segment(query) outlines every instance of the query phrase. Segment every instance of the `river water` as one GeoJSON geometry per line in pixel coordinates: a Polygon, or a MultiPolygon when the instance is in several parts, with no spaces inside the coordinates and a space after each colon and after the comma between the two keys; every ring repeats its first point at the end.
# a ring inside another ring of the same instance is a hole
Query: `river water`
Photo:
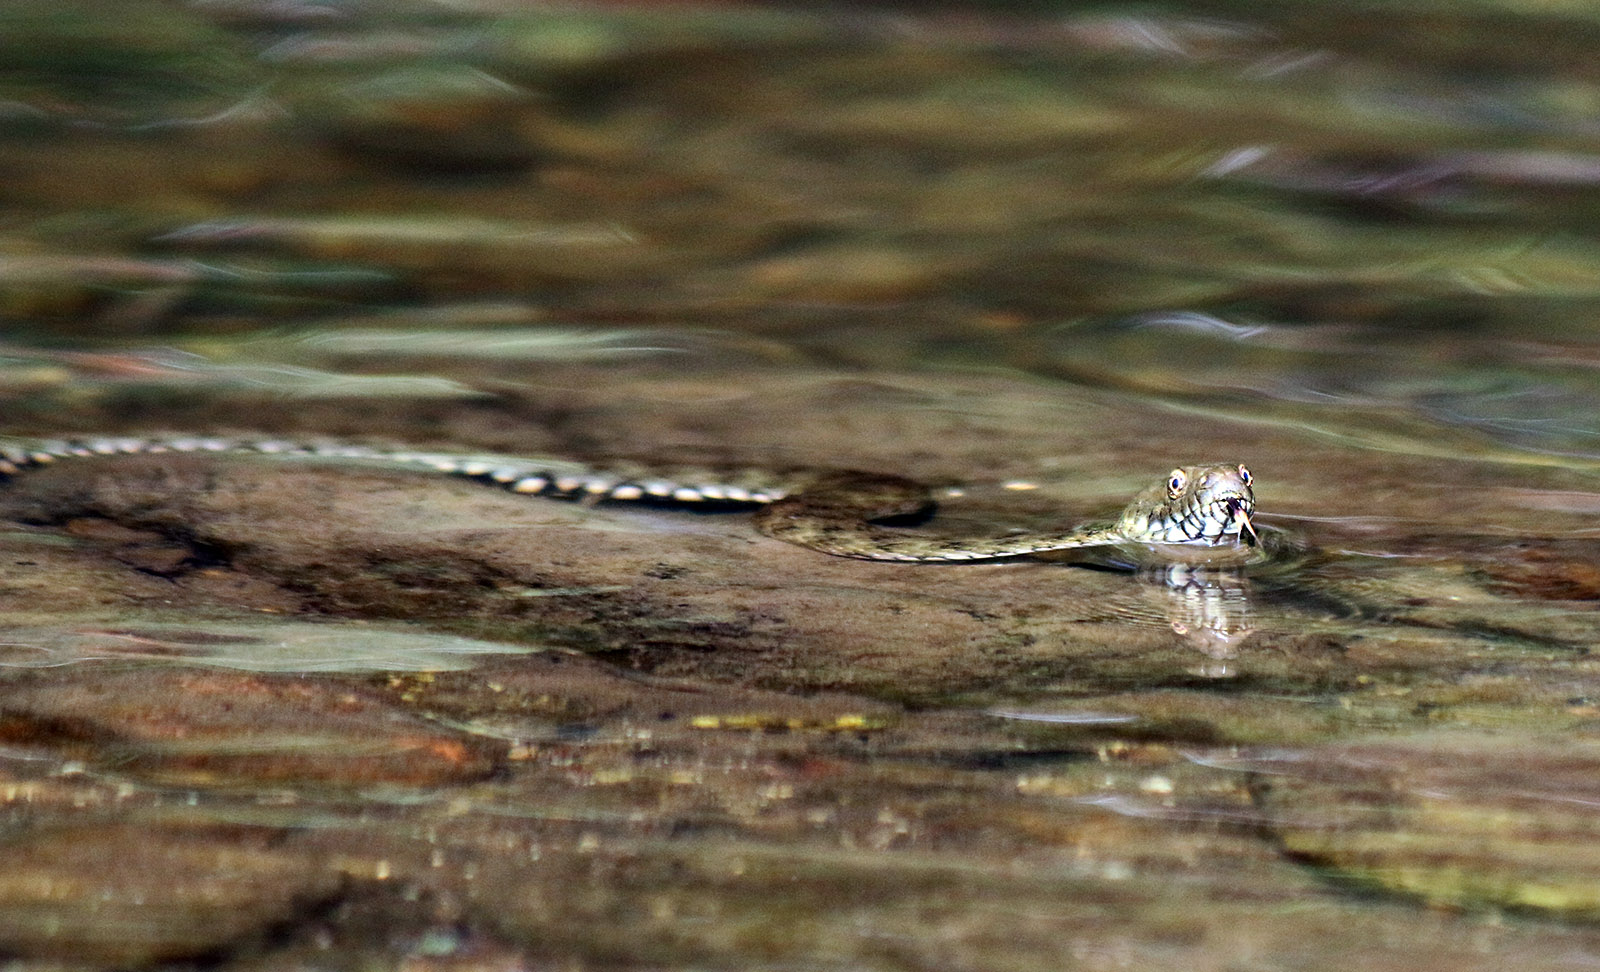
{"type": "Polygon", "coordinates": [[[1574,969],[1600,966],[1600,419],[1600,67],[1600,17],[1588,4],[1489,0],[1371,5],[953,3],[925,6],[624,3],[7,0],[0,3],[0,422],[4,436],[257,435],[478,455],[555,456],[704,475],[849,468],[921,479],[942,501],[927,531],[979,534],[1061,528],[1109,513],[1175,466],[1224,460],[1250,466],[1270,556],[1246,568],[1109,569],[1065,560],[906,566],[834,558],[762,537],[743,512],[545,501],[377,463],[170,454],[69,459],[0,486],[0,950],[16,969],[170,968],[647,969],[1574,969]]]}

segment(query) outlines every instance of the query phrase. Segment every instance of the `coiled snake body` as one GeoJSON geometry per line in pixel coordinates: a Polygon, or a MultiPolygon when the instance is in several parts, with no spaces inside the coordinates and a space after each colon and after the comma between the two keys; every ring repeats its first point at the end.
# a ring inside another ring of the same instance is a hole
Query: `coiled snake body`
{"type": "Polygon", "coordinates": [[[971,562],[1100,547],[1138,545],[1166,551],[1163,560],[1241,548],[1258,540],[1251,520],[1255,507],[1251,474],[1242,464],[1220,463],[1180,467],[1138,494],[1112,523],[1083,525],[1063,532],[1030,533],[991,538],[955,538],[887,528],[880,521],[926,514],[933,504],[925,486],[899,477],[843,473],[777,479],[753,474],[710,480],[656,477],[637,470],[600,471],[570,462],[379,450],[353,445],[317,445],[262,439],[165,437],[40,440],[0,439],[0,479],[67,458],[172,453],[224,453],[356,461],[426,468],[495,485],[520,494],[593,501],[640,501],[692,506],[756,507],[758,526],[766,535],[835,556],[895,562],[971,562]]]}

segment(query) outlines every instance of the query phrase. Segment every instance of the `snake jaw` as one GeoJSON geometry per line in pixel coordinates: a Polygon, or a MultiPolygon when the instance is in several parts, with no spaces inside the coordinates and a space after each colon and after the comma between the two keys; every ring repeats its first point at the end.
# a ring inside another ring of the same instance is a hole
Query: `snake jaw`
{"type": "Polygon", "coordinates": [[[1225,495],[1207,497],[1200,503],[1192,517],[1199,522],[1193,542],[1215,546],[1230,542],[1235,543],[1259,543],[1259,537],[1250,521],[1253,510],[1253,499],[1246,493],[1230,493],[1225,495]]]}
{"type": "Polygon", "coordinates": [[[1229,522],[1237,522],[1239,528],[1237,532],[1240,540],[1247,532],[1253,545],[1260,545],[1260,538],[1253,525],[1250,518],[1253,512],[1252,505],[1242,496],[1226,498],[1223,502],[1228,515],[1229,522]]]}

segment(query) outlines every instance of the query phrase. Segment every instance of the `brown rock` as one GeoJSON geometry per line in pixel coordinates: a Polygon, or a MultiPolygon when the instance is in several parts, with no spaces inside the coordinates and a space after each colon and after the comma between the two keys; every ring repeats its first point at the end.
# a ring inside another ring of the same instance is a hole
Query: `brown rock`
{"type": "Polygon", "coordinates": [[[1600,819],[1593,810],[1599,797],[1600,747],[1592,736],[1565,734],[1542,740],[1481,734],[1449,733],[1247,755],[1245,763],[1264,770],[1255,787],[1257,801],[1266,811],[1285,850],[1353,885],[1401,893],[1437,905],[1475,909],[1502,908],[1593,922],[1600,914],[1600,819]]]}
{"type": "Polygon", "coordinates": [[[114,763],[120,771],[187,785],[306,782],[427,786],[465,782],[483,777],[496,769],[500,746],[444,729],[419,719],[362,690],[289,676],[149,667],[113,671],[79,668],[11,688],[0,708],[0,737],[12,743],[63,751],[92,761],[114,763]]]}
{"type": "Polygon", "coordinates": [[[32,832],[0,846],[0,947],[6,954],[127,966],[210,955],[245,936],[259,933],[336,894],[342,878],[335,872],[319,870],[312,853],[275,846],[283,834],[275,829],[208,825],[103,824],[55,827],[32,832]]]}

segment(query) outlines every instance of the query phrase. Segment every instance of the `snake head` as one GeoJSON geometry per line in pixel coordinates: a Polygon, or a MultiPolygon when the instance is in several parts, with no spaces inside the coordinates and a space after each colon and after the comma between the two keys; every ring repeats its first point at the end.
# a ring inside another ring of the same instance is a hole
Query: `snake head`
{"type": "Polygon", "coordinates": [[[1116,528],[1124,540],[1147,543],[1223,546],[1260,542],[1251,521],[1255,508],[1251,474],[1247,468],[1236,462],[1179,467],[1171,471],[1165,479],[1141,492],[1123,511],[1116,528]]]}

